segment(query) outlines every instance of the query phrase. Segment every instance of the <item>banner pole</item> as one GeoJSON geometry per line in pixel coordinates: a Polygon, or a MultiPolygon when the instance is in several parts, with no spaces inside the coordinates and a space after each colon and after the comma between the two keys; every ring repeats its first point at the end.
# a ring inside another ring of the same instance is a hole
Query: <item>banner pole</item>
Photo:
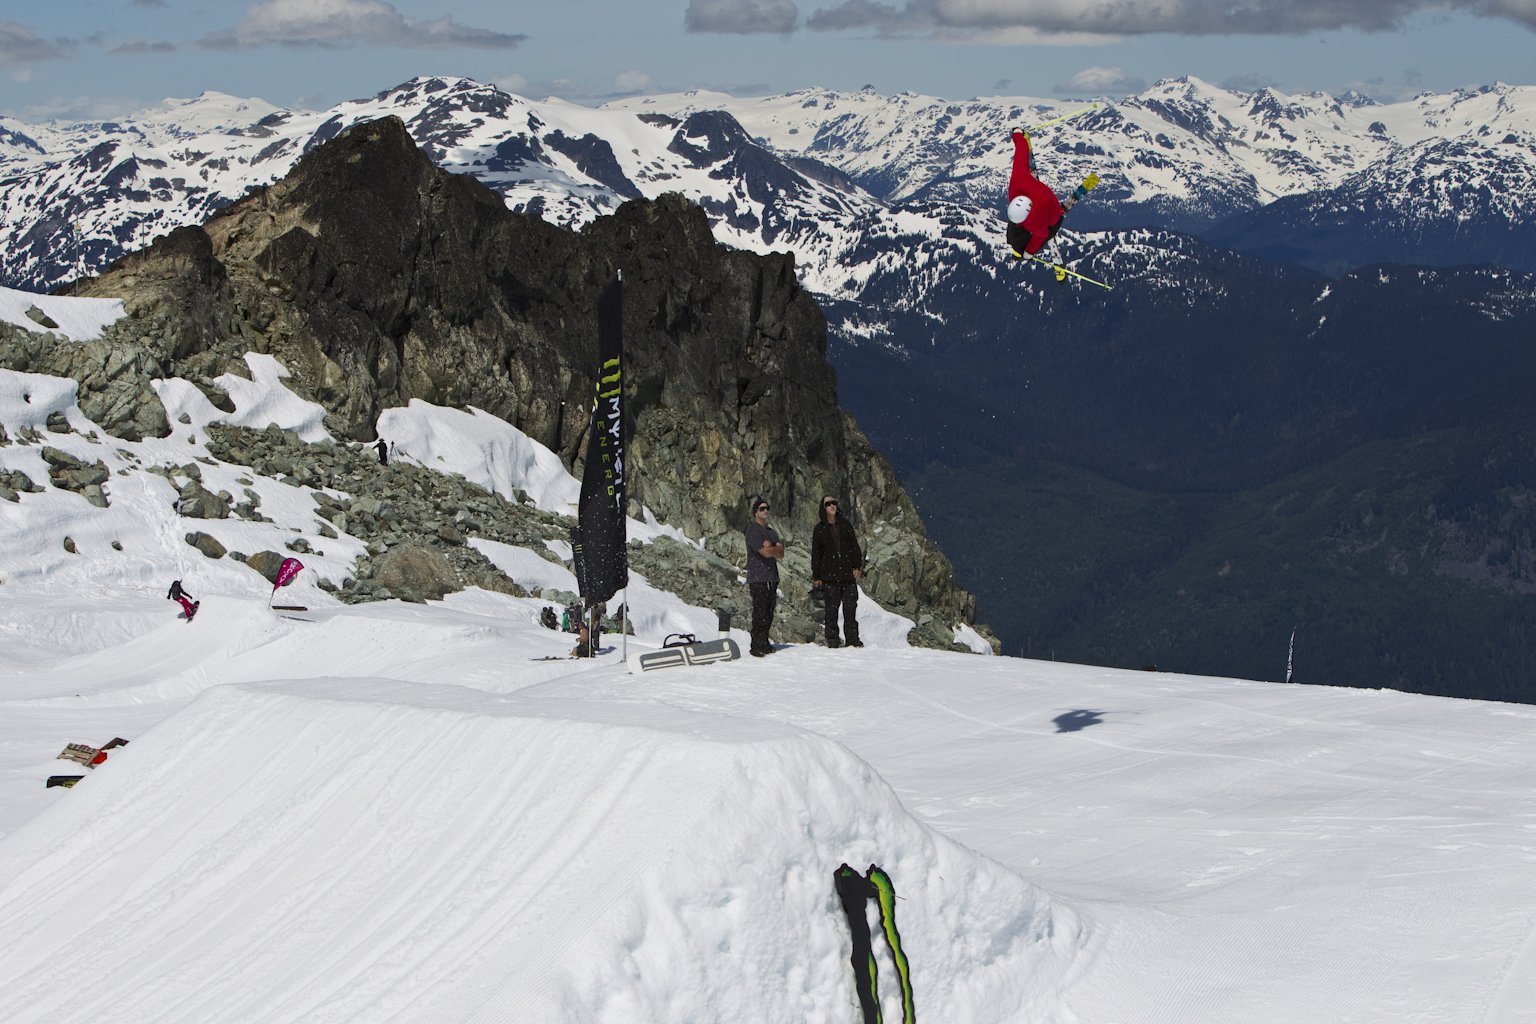
{"type": "MultiPolygon", "coordinates": [[[[621,606],[621,658],[627,662],[628,608],[628,581],[629,575],[626,570],[623,592],[623,602],[621,606]]],[[[621,267],[615,269],[615,279],[623,286],[623,272],[621,267]]],[[[621,423],[621,430],[625,438],[629,437],[628,424],[621,423]]],[[[633,415],[627,404],[623,407],[625,412],[631,416],[633,415]]],[[[621,518],[627,515],[627,509],[621,509],[621,518]]],[[[627,523],[626,525],[626,544],[627,542],[627,523]]],[[[626,495],[629,490],[626,485],[626,495]]],[[[638,472],[635,477],[638,481],[638,472]]]]}

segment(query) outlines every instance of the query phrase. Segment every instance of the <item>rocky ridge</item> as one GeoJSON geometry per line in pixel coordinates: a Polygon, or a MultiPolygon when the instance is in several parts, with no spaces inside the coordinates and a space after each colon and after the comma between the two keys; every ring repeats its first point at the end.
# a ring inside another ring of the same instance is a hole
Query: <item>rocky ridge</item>
{"type": "MultiPolygon", "coordinates": [[[[950,565],[927,539],[913,507],[888,464],[838,406],[836,376],[826,362],[826,324],[813,298],[798,285],[792,257],[730,251],[714,242],[705,213],[677,196],[632,202],[577,234],[507,210],[498,196],[475,181],[433,168],[397,119],[355,126],[304,157],[288,177],[222,211],[204,226],[180,228],[70,291],[123,298],[127,316],[95,342],[64,346],[19,329],[0,330],[0,366],[78,379],[81,411],[118,437],[164,436],[165,415],[149,383],[159,377],[184,377],[227,412],[231,400],[214,381],[225,372],[246,376],[244,353],[272,354],[293,374],[288,386],[327,408],[326,429],[345,441],[371,441],[379,412],[418,398],[440,405],[478,407],[512,423],[579,469],[596,347],[594,296],[617,271],[625,281],[626,370],[633,427],[629,469],[632,514],[644,507],[705,543],[704,554],[662,543],[634,560],[667,559],[652,570],[696,581],[683,596],[717,608],[732,603],[748,494],[768,494],[792,550],[785,567],[786,627],[799,640],[814,635],[805,591],[809,533],[821,493],[842,494],[871,554],[867,588],[882,605],[919,622],[913,642],[949,648],[955,624],[975,622],[975,601],[952,583],[950,565]]],[[[378,581],[391,553],[410,544],[430,553],[420,574],[451,588],[494,579],[453,537],[473,534],[439,502],[406,515],[402,509],[440,485],[406,477],[415,467],[399,467],[399,487],[416,497],[340,509],[349,531],[381,549],[359,568],[348,598],[365,599],[396,590],[378,581]]],[[[231,443],[220,457],[261,470],[260,460],[286,459],[295,473],[322,474],[323,447],[281,456],[231,443]]],[[[565,533],[567,523],[522,527],[532,544],[565,533]]],[[[177,483],[192,509],[208,507],[188,476],[177,483]]],[[[497,531],[513,530],[514,514],[502,508],[497,531]]],[[[457,511],[475,507],[467,494],[454,494],[457,511]]]]}

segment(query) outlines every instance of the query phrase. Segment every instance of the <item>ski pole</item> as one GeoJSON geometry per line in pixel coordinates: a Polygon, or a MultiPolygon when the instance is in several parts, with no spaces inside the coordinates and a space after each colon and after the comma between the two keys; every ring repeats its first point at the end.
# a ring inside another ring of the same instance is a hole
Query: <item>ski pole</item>
{"type": "Polygon", "coordinates": [[[1060,116],[1042,123],[1033,127],[1028,130],[1031,134],[1041,129],[1094,110],[1098,109],[1099,104],[1096,102],[1088,106],[1080,109],[1060,116]]]}

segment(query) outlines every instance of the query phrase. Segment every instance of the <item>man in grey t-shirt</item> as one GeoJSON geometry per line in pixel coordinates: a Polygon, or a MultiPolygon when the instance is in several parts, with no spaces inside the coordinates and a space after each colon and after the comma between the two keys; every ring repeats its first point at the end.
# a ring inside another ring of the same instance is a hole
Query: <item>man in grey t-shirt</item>
{"type": "Polygon", "coordinates": [[[750,652],[756,658],[772,653],[769,636],[775,611],[779,574],[777,562],[784,556],[784,545],[775,530],[766,524],[771,507],[762,495],[752,497],[749,507],[753,516],[745,530],[747,553],[747,579],[752,601],[751,645],[750,652]]]}

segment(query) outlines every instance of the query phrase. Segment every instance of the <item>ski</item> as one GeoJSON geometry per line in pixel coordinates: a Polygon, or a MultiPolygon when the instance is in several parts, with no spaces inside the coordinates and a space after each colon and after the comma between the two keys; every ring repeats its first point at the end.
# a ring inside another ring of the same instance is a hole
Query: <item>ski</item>
{"type": "Polygon", "coordinates": [[[560,655],[549,655],[532,658],[528,660],[539,662],[574,660],[585,660],[592,657],[607,655],[616,650],[616,646],[610,645],[605,647],[601,647],[592,655],[580,655],[576,654],[560,655]]]}
{"type": "Polygon", "coordinates": [[[894,886],[888,874],[878,866],[870,865],[866,877],[875,891],[881,926],[892,955],[901,989],[903,1013],[902,1024],[915,1024],[915,1008],[908,961],[902,947],[901,940],[895,921],[895,898],[894,886]]]}
{"type": "Polygon", "coordinates": [[[863,1024],[881,1024],[878,990],[878,968],[874,955],[866,912],[867,902],[878,894],[872,883],[844,862],[834,873],[834,888],[845,913],[851,936],[852,948],[850,960],[854,975],[856,994],[861,1008],[863,1024]]]}
{"type": "Polygon", "coordinates": [[[1108,290],[1113,290],[1113,286],[1046,259],[1033,254],[1028,254],[1030,259],[1052,269],[1058,281],[1063,281],[1068,274],[1081,280],[1108,290]]]}
{"type": "Polygon", "coordinates": [[[909,966],[895,922],[895,890],[889,875],[877,865],[871,864],[865,875],[860,875],[844,862],[834,873],[834,887],[847,919],[852,942],[851,964],[864,1024],[882,1024],[878,984],[878,967],[873,949],[866,909],[869,900],[876,901],[881,929],[894,962],[902,999],[902,1024],[915,1024],[915,1010],[909,966]]]}

